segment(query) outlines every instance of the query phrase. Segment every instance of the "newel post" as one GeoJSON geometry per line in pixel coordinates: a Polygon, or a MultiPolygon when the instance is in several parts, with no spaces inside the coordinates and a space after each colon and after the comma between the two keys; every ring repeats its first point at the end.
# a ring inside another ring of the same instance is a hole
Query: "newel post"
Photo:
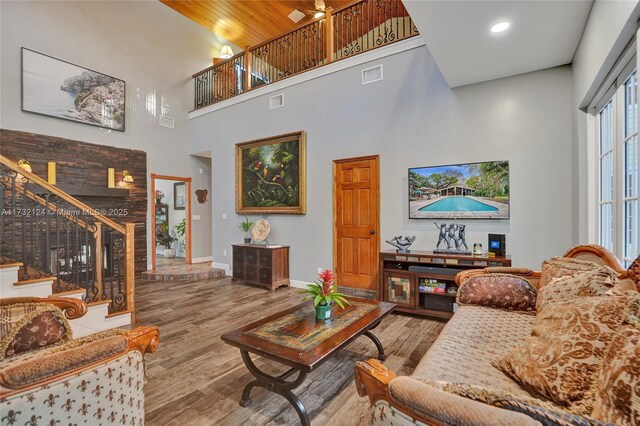
{"type": "Polygon", "coordinates": [[[102,236],[102,223],[96,222],[95,224],[96,228],[94,236],[95,246],[95,284],[98,291],[98,297],[101,298],[104,293],[103,290],[103,281],[102,283],[103,271],[104,259],[102,236]]]}
{"type": "Polygon", "coordinates": [[[251,90],[251,72],[252,66],[251,62],[250,47],[246,45],[245,52],[245,80],[244,85],[245,91],[251,90]]]}
{"type": "Polygon", "coordinates": [[[125,274],[125,281],[127,304],[127,310],[131,311],[131,317],[132,323],[135,323],[135,249],[134,234],[135,223],[126,223],[125,244],[126,249],[125,274]]]}
{"type": "Polygon", "coordinates": [[[325,12],[325,30],[326,32],[325,37],[326,47],[325,45],[326,57],[326,64],[332,62],[333,53],[333,37],[334,33],[333,29],[332,8],[330,7],[326,7],[325,12]]]}

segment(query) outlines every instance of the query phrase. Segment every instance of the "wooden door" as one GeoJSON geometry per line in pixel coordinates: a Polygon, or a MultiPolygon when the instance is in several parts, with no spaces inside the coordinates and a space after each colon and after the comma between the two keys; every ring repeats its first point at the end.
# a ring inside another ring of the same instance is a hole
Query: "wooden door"
{"type": "Polygon", "coordinates": [[[378,289],[379,233],[379,155],[367,157],[363,157],[334,161],[334,268],[338,284],[342,286],[376,291],[378,289]]]}

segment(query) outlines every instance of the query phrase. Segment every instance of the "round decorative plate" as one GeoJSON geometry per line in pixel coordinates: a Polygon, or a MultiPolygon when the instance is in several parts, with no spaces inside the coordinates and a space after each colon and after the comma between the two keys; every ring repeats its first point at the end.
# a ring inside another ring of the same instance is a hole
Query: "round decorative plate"
{"type": "Polygon", "coordinates": [[[270,226],[269,222],[265,219],[258,219],[253,225],[251,229],[251,233],[252,237],[255,241],[262,241],[266,240],[269,234],[270,230],[270,226]]]}

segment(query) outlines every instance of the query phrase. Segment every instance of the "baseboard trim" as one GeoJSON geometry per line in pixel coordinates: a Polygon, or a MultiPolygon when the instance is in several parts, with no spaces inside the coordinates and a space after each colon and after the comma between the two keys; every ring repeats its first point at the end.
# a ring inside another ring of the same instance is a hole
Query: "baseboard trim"
{"type": "Polygon", "coordinates": [[[291,287],[305,289],[308,284],[308,282],[304,281],[290,279],[290,285],[291,287]]]}
{"type": "Polygon", "coordinates": [[[232,276],[232,272],[231,267],[229,264],[224,263],[212,262],[211,266],[214,268],[220,269],[224,269],[226,275],[228,276],[232,276]]]}
{"type": "Polygon", "coordinates": [[[211,262],[213,261],[213,257],[212,256],[208,256],[206,257],[202,257],[192,258],[192,263],[198,263],[211,262]]]}

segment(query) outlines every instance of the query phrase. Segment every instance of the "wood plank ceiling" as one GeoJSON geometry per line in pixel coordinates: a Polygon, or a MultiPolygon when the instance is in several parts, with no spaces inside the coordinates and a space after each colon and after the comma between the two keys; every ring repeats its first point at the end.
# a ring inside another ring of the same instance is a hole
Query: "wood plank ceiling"
{"type": "MultiPolygon", "coordinates": [[[[178,0],[159,0],[164,4],[168,6],[223,38],[242,48],[256,45],[271,38],[282,34],[312,19],[315,11],[315,0],[210,0],[206,1],[178,0]],[[287,17],[295,8],[307,15],[301,21],[295,23],[287,17]]],[[[354,1],[352,0],[325,0],[326,7],[339,8],[354,1]]]]}

